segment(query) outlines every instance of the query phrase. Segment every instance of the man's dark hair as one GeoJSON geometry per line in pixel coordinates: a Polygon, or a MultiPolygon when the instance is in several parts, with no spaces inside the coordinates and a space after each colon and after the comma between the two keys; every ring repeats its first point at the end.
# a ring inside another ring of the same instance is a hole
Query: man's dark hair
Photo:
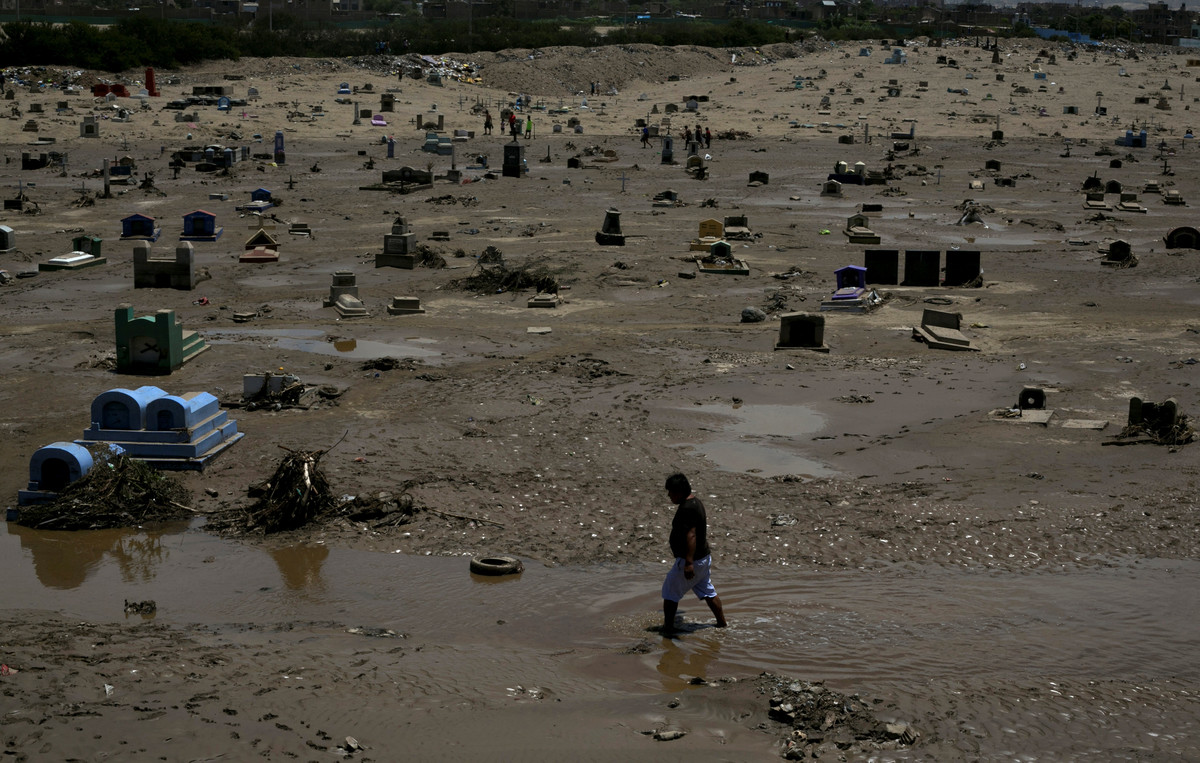
{"type": "Polygon", "coordinates": [[[682,473],[676,472],[667,477],[665,486],[668,491],[689,493],[689,495],[692,491],[688,478],[682,473]]]}

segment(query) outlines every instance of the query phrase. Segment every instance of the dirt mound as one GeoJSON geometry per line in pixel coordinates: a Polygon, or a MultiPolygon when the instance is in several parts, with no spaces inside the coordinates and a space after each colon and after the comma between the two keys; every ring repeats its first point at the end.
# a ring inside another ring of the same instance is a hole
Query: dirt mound
{"type": "Polygon", "coordinates": [[[455,58],[472,60],[478,67],[483,81],[487,86],[511,92],[553,96],[590,94],[590,83],[598,81],[606,94],[612,87],[621,90],[636,81],[663,83],[672,75],[684,80],[694,76],[733,70],[728,50],[692,46],[667,47],[643,44],[587,48],[577,47],[554,47],[538,49],[514,49],[491,53],[451,54],[455,58]]]}

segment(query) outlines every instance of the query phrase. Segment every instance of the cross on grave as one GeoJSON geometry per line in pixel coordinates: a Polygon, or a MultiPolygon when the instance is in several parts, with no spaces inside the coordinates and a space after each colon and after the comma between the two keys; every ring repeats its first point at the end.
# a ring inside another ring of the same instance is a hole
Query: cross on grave
{"type": "Polygon", "coordinates": [[[128,151],[129,149],[128,139],[127,136],[122,136],[122,151],[128,151]]]}
{"type": "Polygon", "coordinates": [[[295,182],[293,176],[289,175],[289,179],[287,183],[288,190],[294,190],[295,186],[295,182]]]}
{"type": "Polygon", "coordinates": [[[937,185],[940,185],[940,183],[942,176],[942,172],[941,168],[939,168],[937,174],[937,185]]]}
{"type": "Polygon", "coordinates": [[[625,186],[627,178],[623,170],[621,177],[621,194],[625,193],[625,186]]]}

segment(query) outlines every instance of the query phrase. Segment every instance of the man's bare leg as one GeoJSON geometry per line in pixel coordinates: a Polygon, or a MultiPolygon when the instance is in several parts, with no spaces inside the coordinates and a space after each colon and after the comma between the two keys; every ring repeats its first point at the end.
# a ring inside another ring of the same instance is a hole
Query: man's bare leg
{"type": "Polygon", "coordinates": [[[722,628],[727,626],[727,622],[724,615],[722,604],[718,595],[704,600],[716,618],[716,626],[722,628]]]}
{"type": "Polygon", "coordinates": [[[663,611],[664,615],[662,633],[665,635],[670,635],[676,633],[675,620],[678,609],[678,603],[665,599],[663,601],[663,611]]]}

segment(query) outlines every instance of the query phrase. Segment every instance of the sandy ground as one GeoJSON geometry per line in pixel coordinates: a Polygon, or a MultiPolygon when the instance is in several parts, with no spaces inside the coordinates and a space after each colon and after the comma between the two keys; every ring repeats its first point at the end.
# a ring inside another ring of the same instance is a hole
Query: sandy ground
{"type": "MultiPolygon", "coordinates": [[[[19,249],[0,256],[11,275],[66,252],[82,231],[103,237],[107,266],[15,280],[0,289],[0,494],[24,488],[28,456],[41,445],[74,438],[88,425],[88,406],[98,392],[126,385],[237,396],[240,374],[281,369],[346,391],[337,401],[307,411],[234,411],[246,437],[202,473],[184,475],[199,513],[246,505],[245,487],[273,472],[282,447],[332,450],[322,459],[335,491],[356,496],[409,489],[419,508],[412,522],[388,528],[344,520],[267,541],[412,555],[516,554],[530,565],[656,564],[663,556],[670,512],[660,484],[681,468],[707,502],[717,570],[828,573],[856,570],[882,579],[943,569],[954,573],[1064,574],[1197,557],[1194,447],[1105,446],[1123,426],[1130,396],[1195,408],[1200,254],[1164,248],[1163,235],[1178,225],[1195,225],[1191,206],[1169,206],[1142,186],[1152,179],[1194,203],[1198,150],[1185,138],[1196,73],[1172,50],[1080,50],[1004,43],[999,64],[984,49],[908,47],[908,64],[883,64],[885,45],[774,47],[759,51],[596,49],[473,56],[482,85],[397,78],[386,61],[243,60],[158,75],[164,102],[198,85],[257,86],[263,99],[228,114],[202,108],[196,124],[176,123],[172,111],[137,111],[130,123],[103,121],[98,141],[78,138],[79,115],[92,112],[90,97],[17,92],[16,104],[49,112],[0,121],[9,197],[21,180],[41,214],[4,213],[19,249]],[[840,231],[863,202],[883,248],[981,251],[985,282],[980,289],[882,287],[890,299],[870,315],[825,313],[828,354],[775,350],[780,312],[815,312],[833,290],[833,270],[863,259],[840,231]],[[198,207],[217,213],[225,235],[215,244],[197,244],[197,261],[212,276],[192,292],[133,289],[130,245],[118,241],[120,217],[143,212],[164,226],[156,251],[170,252],[182,216],[198,207]],[[161,307],[206,337],[211,349],[167,378],[130,378],[113,374],[113,308],[128,301],[143,315],[161,307]],[[641,149],[634,121],[692,95],[708,95],[696,116],[674,119],[745,134],[713,141],[709,179],[661,163],[657,148],[641,149]],[[471,181],[407,195],[358,190],[379,180],[381,168],[450,168],[449,158],[423,153],[413,118],[437,105],[449,129],[474,129],[456,167],[471,181]],[[487,178],[465,156],[484,154],[499,168],[504,138],[484,136],[470,106],[495,105],[520,91],[567,115],[536,111],[526,178],[487,178]],[[548,266],[564,287],[553,311],[525,307],[530,293],[475,294],[449,287],[488,245],[499,248],[510,266],[548,266]],[[227,177],[168,170],[169,150],[285,131],[287,164],[240,162],[227,177]],[[688,244],[701,220],[746,214],[756,237],[733,252],[749,264],[751,274],[682,278],[695,272],[688,244]],[[312,239],[281,235],[281,262],[242,266],[236,260],[253,223],[233,206],[259,187],[271,189],[280,221],[308,223],[312,239]],[[403,214],[420,240],[442,249],[449,269],[373,268],[385,234],[403,214]],[[957,311],[978,353],[937,352],[910,338],[924,307],[957,311]],[[133,156],[139,173],[153,173],[161,194],[114,186],[115,197],[77,206],[102,186],[90,173],[107,157],[133,156]],[[68,175],[19,171],[27,118],[69,155],[68,175]],[[379,93],[395,89],[398,109],[384,129],[352,124],[351,106],[334,102],[341,80],[375,93],[352,98],[377,108],[379,93]],[[333,271],[352,269],[371,318],[341,321],[321,305],[333,271]],[[1146,213],[1084,210],[1081,184],[1088,175],[1137,191],[1146,213]],[[895,172],[887,186],[845,187],[842,199],[820,196],[821,184],[838,160],[895,172]],[[1046,389],[1049,426],[989,420],[1029,385],[1046,389]],[[620,209],[627,244],[622,249],[593,242],[606,208],[620,209]],[[1140,260],[1136,269],[1100,266],[1099,246],[1123,238],[1140,260]],[[394,294],[421,298],[424,315],[387,316],[394,294]],[[1148,150],[1112,145],[1131,126],[1148,127],[1148,150]],[[983,204],[985,224],[955,226],[966,198],[983,204]],[[769,312],[768,321],[742,324],[742,308],[769,312]],[[682,204],[655,207],[657,193],[675,190],[682,204]],[[383,356],[403,359],[392,371],[363,364],[383,356]],[[618,94],[577,94],[595,79],[618,94]],[[578,116],[584,134],[550,128],[578,116]],[[593,145],[616,154],[607,162],[582,153],[593,145]],[[903,152],[888,137],[915,128],[903,152]],[[395,135],[396,158],[387,160],[382,135],[395,135]],[[234,324],[233,312],[259,311],[252,323],[234,324]],[[325,117],[288,120],[323,104],[325,117]],[[426,242],[434,230],[450,230],[450,242],[426,242]],[[753,170],[769,173],[769,183],[749,186],[753,170]]],[[[326,759],[346,734],[314,719],[348,720],[345,703],[370,698],[358,722],[377,730],[364,756],[392,760],[404,744],[428,759],[499,745],[536,759],[660,757],[665,743],[618,732],[596,718],[642,717],[644,696],[615,689],[600,708],[572,696],[532,711],[494,707],[469,722],[453,686],[428,682],[438,714],[408,715],[420,704],[398,699],[381,682],[330,681],[282,706],[312,713],[258,712],[262,675],[286,671],[290,658],[388,661],[389,650],[349,640],[337,624],[77,624],[68,612],[7,614],[5,663],[22,670],[5,686],[6,742],[17,758],[326,759]],[[102,711],[85,709],[79,665],[127,661],[133,653],[161,660],[146,681],[158,700],[121,701],[102,711]],[[442,723],[462,723],[462,750],[446,742],[442,723]],[[208,689],[169,665],[182,654],[208,689]]],[[[1020,681],[934,686],[906,715],[925,735],[908,754],[996,759],[1042,751],[1036,738],[1014,752],[1001,733],[973,732],[948,721],[960,711],[952,697],[973,696],[989,712],[1029,694],[1020,681]]],[[[757,730],[725,741],[691,734],[670,752],[729,760],[777,755],[782,735],[752,679],[714,685],[692,717],[757,730]]],[[[1083,675],[1093,690],[1063,712],[1128,703],[1134,726],[1170,707],[1195,708],[1196,658],[1180,654],[1164,676],[1083,675]]],[[[1059,758],[1141,756],[1121,735],[1069,736],[1059,758]]],[[[1181,734],[1157,753],[1189,757],[1195,735],[1181,734]]],[[[486,675],[486,650],[470,651],[472,666],[486,675]]],[[[961,648],[986,651],[986,633],[961,648]]]]}

